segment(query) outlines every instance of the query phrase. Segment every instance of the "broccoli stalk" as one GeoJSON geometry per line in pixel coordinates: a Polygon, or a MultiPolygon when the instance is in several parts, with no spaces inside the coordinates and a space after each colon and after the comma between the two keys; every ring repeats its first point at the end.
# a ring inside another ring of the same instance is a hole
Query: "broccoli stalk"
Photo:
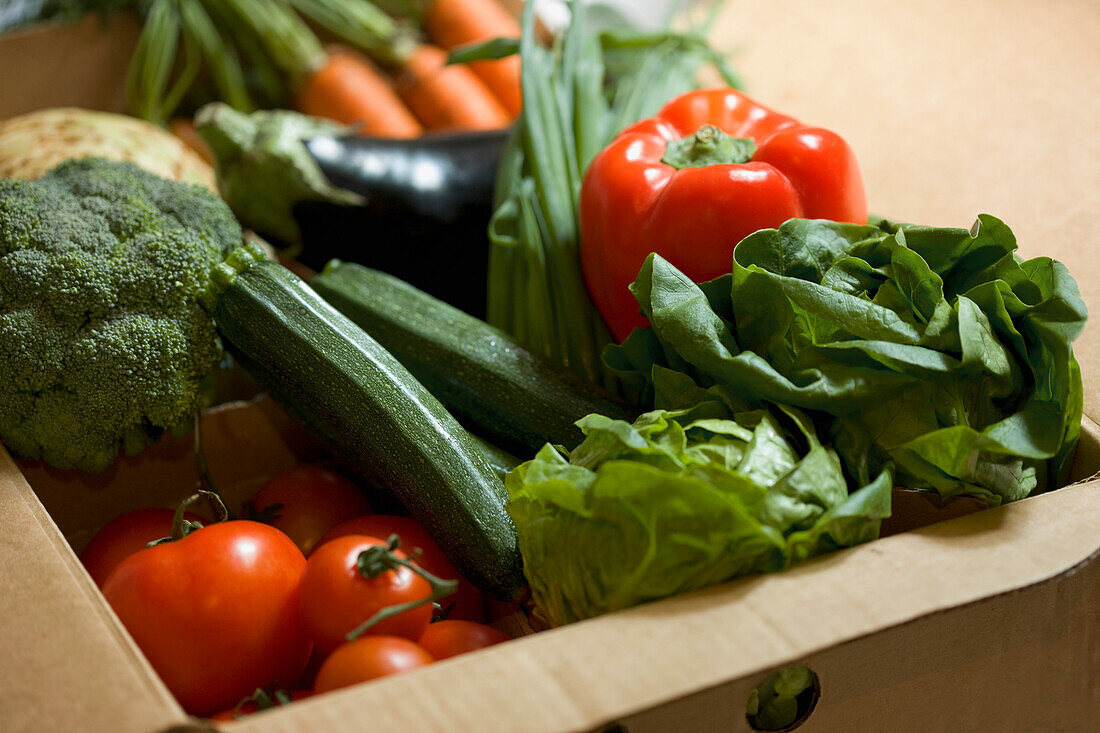
{"type": "Polygon", "coordinates": [[[225,203],[202,187],[167,181],[128,163],[87,159],[65,162],[37,181],[0,179],[0,441],[17,455],[40,459],[58,468],[99,472],[116,462],[120,447],[131,456],[153,442],[167,429],[186,430],[193,414],[204,406],[202,382],[223,355],[214,325],[199,303],[211,269],[242,242],[242,231],[225,203]]]}

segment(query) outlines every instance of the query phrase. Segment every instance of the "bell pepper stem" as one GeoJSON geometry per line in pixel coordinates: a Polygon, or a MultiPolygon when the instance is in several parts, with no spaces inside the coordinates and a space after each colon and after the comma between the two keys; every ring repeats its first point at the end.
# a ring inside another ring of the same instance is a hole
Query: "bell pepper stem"
{"type": "Polygon", "coordinates": [[[666,147],[662,162],[677,169],[700,167],[721,164],[742,164],[751,160],[756,151],[756,146],[752,138],[734,138],[713,125],[703,125],[691,136],[670,141],[666,147]]]}

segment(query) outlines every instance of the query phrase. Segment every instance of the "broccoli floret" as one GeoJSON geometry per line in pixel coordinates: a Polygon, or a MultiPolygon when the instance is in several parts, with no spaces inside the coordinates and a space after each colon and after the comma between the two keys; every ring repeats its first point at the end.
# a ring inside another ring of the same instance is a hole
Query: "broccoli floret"
{"type": "Polygon", "coordinates": [[[17,455],[42,459],[55,467],[97,472],[115,463],[120,446],[131,456],[157,439],[165,430],[183,427],[203,404],[201,383],[223,354],[212,321],[199,304],[212,268],[242,241],[242,231],[225,203],[203,187],[164,180],[129,163],[89,159],[65,162],[39,180],[0,179],[0,441],[17,455]]]}

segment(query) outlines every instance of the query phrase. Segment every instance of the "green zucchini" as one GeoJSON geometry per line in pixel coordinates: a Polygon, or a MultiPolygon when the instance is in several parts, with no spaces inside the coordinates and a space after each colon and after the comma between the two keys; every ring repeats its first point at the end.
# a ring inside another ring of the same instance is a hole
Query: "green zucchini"
{"type": "Polygon", "coordinates": [[[505,509],[506,493],[502,483],[472,438],[434,397],[377,342],[317,295],[306,283],[279,264],[266,260],[260,248],[247,244],[214,270],[206,304],[229,351],[285,409],[328,443],[363,477],[393,494],[428,531],[464,575],[485,592],[508,601],[525,585],[514,527],[505,509]]]}
{"type": "Polygon", "coordinates": [[[573,448],[584,439],[575,422],[591,412],[632,421],[636,416],[628,406],[598,386],[520,347],[502,332],[388,274],[351,263],[334,260],[309,282],[316,292],[359,325],[392,354],[469,429],[521,458],[530,458],[547,442],[573,448]]]}
{"type": "Polygon", "coordinates": [[[522,462],[519,458],[475,435],[470,434],[474,441],[481,449],[483,454],[490,466],[503,482],[510,472],[519,466],[522,462]]]}

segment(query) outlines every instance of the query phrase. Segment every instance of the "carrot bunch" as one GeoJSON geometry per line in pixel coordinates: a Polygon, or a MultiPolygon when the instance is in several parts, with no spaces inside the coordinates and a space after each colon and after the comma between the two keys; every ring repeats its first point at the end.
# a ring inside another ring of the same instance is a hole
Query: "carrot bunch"
{"type": "Polygon", "coordinates": [[[305,80],[295,97],[294,106],[299,111],[312,116],[327,118],[345,124],[356,124],[364,135],[397,138],[410,138],[423,134],[424,126],[398,96],[390,79],[374,65],[354,52],[335,52],[328,55],[326,62],[305,80]]]}
{"type": "Polygon", "coordinates": [[[507,127],[520,112],[519,58],[449,65],[448,50],[498,37],[519,39],[519,23],[495,0],[376,0],[268,0],[151,0],[143,7],[145,26],[132,62],[128,84],[129,108],[133,115],[163,123],[216,99],[244,112],[259,108],[292,107],[303,113],[357,126],[366,135],[401,138],[416,137],[427,130],[480,130],[507,127]],[[325,45],[331,39],[342,46],[325,45]]]}
{"type": "MultiPolygon", "coordinates": [[[[448,50],[498,37],[519,38],[519,23],[495,0],[415,0],[397,4],[405,17],[423,28],[430,42],[419,43],[394,62],[380,68],[353,54],[338,52],[330,55],[326,64],[305,80],[296,99],[298,111],[348,124],[360,123],[364,132],[381,136],[414,137],[424,130],[463,129],[473,130],[505,128],[518,114],[521,106],[518,57],[464,64],[447,65],[448,50]]],[[[347,29],[334,24],[328,29],[342,41],[368,54],[347,29]]]]}
{"type": "MultiPolygon", "coordinates": [[[[451,49],[496,38],[519,38],[521,30],[518,21],[495,0],[433,0],[423,18],[423,26],[430,37],[443,48],[451,49]]],[[[501,59],[472,62],[469,67],[484,82],[511,117],[517,116],[523,107],[520,85],[520,59],[518,54],[501,59]]]]}

